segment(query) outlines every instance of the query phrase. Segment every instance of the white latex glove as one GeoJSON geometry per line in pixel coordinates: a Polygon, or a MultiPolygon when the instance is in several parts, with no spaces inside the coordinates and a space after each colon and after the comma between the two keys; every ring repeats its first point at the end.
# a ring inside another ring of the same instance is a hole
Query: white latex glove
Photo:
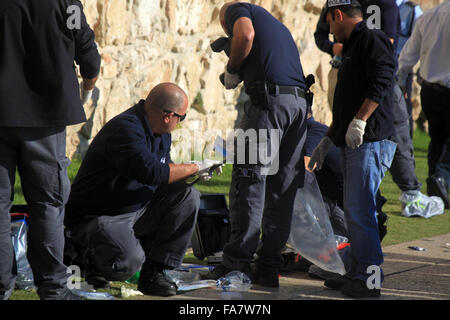
{"type": "Polygon", "coordinates": [[[365,121],[354,118],[350,123],[346,133],[346,138],[345,136],[347,146],[354,149],[360,146],[363,142],[363,138],[365,130],[366,125],[365,121]]]}
{"type": "Polygon", "coordinates": [[[326,156],[331,148],[334,144],[331,139],[327,136],[324,136],[318,145],[314,150],[312,154],[309,162],[308,167],[311,170],[320,170],[326,157],[326,156]]]}
{"type": "Polygon", "coordinates": [[[88,90],[84,89],[84,85],[85,84],[81,83],[81,99],[82,105],[86,104],[92,97],[92,94],[94,89],[88,90]]]}
{"type": "Polygon", "coordinates": [[[226,89],[232,89],[236,88],[241,81],[239,74],[237,72],[235,73],[229,73],[228,64],[225,68],[224,84],[226,89]]]}
{"type": "MultiPolygon", "coordinates": [[[[197,174],[202,181],[207,181],[211,179],[212,175],[209,171],[211,167],[218,164],[222,164],[222,162],[218,160],[214,160],[206,159],[202,161],[192,161],[192,163],[194,163],[198,165],[199,169],[197,173],[197,174]]],[[[219,176],[222,172],[222,165],[215,170],[219,176]]]]}

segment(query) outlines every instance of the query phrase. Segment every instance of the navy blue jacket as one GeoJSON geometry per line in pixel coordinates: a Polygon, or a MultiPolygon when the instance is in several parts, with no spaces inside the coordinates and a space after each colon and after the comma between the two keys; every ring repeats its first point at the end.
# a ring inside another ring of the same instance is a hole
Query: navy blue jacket
{"type": "Polygon", "coordinates": [[[393,103],[394,72],[396,65],[392,44],[384,32],[377,30],[368,30],[365,21],[361,21],[354,29],[349,38],[343,45],[343,57],[342,64],[339,70],[337,83],[335,91],[333,109],[333,131],[330,136],[336,146],[346,147],[345,136],[350,123],[362,105],[363,101],[368,98],[380,104],[368,119],[365,130],[364,141],[378,141],[389,138],[394,133],[392,109],[393,103]]]}
{"type": "Polygon", "coordinates": [[[86,121],[86,117],[81,103],[79,87],[74,61],[79,65],[82,78],[93,79],[99,74],[101,60],[96,46],[94,33],[88,25],[79,0],[1,0],[0,5],[0,126],[17,127],[50,127],[71,125],[86,121]],[[75,11],[68,10],[71,5],[79,8],[80,28],[72,28],[71,23],[76,21],[75,11]]]}
{"type": "Polygon", "coordinates": [[[66,209],[66,215],[65,224],[69,227],[76,223],[85,215],[116,215],[136,211],[148,204],[159,187],[168,183],[171,139],[171,134],[154,135],[143,109],[145,101],[141,100],[138,104],[115,117],[104,126],[96,136],[89,147],[74,181],[66,209]]]}
{"type": "Polygon", "coordinates": [[[263,8],[259,6],[247,3],[237,3],[229,7],[225,14],[225,19],[226,25],[231,37],[235,21],[242,17],[248,17],[252,22],[255,33],[252,49],[247,57],[244,61],[239,72],[243,80],[246,87],[252,84],[253,82],[264,81],[279,85],[305,87],[304,77],[299,54],[296,44],[289,30],[279,21],[263,8]]]}

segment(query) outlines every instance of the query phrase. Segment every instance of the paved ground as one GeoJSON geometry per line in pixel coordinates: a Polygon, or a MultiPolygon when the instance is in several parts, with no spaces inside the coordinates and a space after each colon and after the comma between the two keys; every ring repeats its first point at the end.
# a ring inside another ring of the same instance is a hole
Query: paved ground
{"type": "MultiPolygon", "coordinates": [[[[388,300],[450,300],[450,234],[384,247],[385,260],[383,267],[385,278],[383,283],[381,299],[388,300]],[[408,248],[408,246],[426,247],[427,251],[415,251],[408,248]]],[[[205,299],[214,300],[336,300],[351,299],[342,295],[339,291],[331,290],[323,286],[323,281],[310,278],[306,272],[296,272],[280,278],[280,289],[272,289],[255,285],[247,292],[221,292],[213,288],[200,289],[182,293],[163,300],[180,300],[187,299],[201,300],[205,299]]],[[[141,297],[132,297],[138,300],[144,299],[157,300],[158,298],[145,296],[141,297]]]]}

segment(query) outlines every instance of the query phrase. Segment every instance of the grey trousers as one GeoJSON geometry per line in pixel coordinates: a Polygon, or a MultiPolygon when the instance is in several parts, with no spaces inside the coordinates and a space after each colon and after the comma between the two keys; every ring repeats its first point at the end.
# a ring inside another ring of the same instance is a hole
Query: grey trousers
{"type": "Polygon", "coordinates": [[[88,271],[102,276],[109,281],[125,281],[139,270],[146,259],[174,268],[179,267],[182,262],[193,233],[200,203],[200,195],[199,191],[182,183],[177,183],[160,189],[149,205],[135,212],[108,216],[86,216],[82,222],[70,230],[70,236],[73,240],[86,254],[88,271]]]}
{"type": "MultiPolygon", "coordinates": [[[[279,267],[282,261],[281,252],[289,236],[295,195],[298,188],[303,187],[305,170],[303,156],[303,147],[306,136],[306,101],[301,97],[294,95],[279,94],[270,96],[270,109],[266,110],[257,105],[249,103],[244,107],[244,114],[239,127],[244,132],[262,129],[274,129],[279,135],[279,149],[272,167],[267,171],[268,166],[260,161],[253,163],[248,156],[242,164],[236,159],[233,166],[232,179],[229,195],[230,205],[231,238],[224,248],[223,264],[228,268],[237,269],[243,269],[252,261],[255,251],[258,256],[258,263],[270,267],[279,267]]],[[[250,138],[246,144],[246,150],[250,150],[256,145],[258,150],[265,145],[263,140],[254,141],[250,138]]],[[[273,131],[268,130],[267,139],[274,138],[273,131]]],[[[276,150],[272,150],[272,157],[276,150]]]]}
{"type": "Polygon", "coordinates": [[[15,278],[15,258],[11,238],[11,222],[9,213],[14,197],[15,172],[17,167],[21,180],[23,193],[27,204],[30,217],[27,257],[32,269],[37,292],[41,299],[57,299],[67,291],[67,269],[63,262],[64,239],[63,232],[64,209],[70,190],[70,182],[67,175],[67,171],[70,161],[66,156],[66,133],[64,127],[52,128],[14,128],[0,127],[0,293],[14,288],[15,278]]]}
{"type": "Polygon", "coordinates": [[[421,185],[415,173],[415,167],[414,150],[410,130],[410,116],[407,110],[406,102],[398,85],[394,86],[394,107],[393,109],[395,133],[393,139],[396,144],[397,142],[397,147],[391,167],[390,172],[394,181],[402,192],[421,189],[421,185]]]}

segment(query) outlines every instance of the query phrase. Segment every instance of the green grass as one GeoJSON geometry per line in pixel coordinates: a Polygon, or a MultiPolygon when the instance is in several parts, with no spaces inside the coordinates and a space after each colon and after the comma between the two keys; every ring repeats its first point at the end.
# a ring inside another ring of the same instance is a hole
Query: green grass
{"type": "MultiPolygon", "coordinates": [[[[444,214],[427,219],[423,218],[406,218],[401,215],[401,205],[399,198],[401,193],[399,189],[388,172],[381,185],[381,193],[388,200],[383,209],[388,216],[388,223],[387,221],[388,232],[383,241],[383,246],[449,233],[450,231],[450,210],[446,210],[444,214]]],[[[415,156],[416,164],[416,171],[419,181],[423,183],[422,192],[426,195],[426,186],[425,181],[427,177],[427,150],[429,142],[429,137],[424,131],[416,130],[414,137],[415,156]]],[[[207,182],[201,182],[195,185],[198,190],[203,193],[221,193],[226,194],[227,200],[231,177],[231,165],[226,165],[221,176],[216,176],[211,180],[207,182]]],[[[12,299],[21,300],[27,300],[38,299],[37,294],[33,291],[16,290],[13,294],[12,299]]],[[[21,192],[19,177],[16,174],[15,197],[15,204],[24,204],[25,201],[21,192]]],[[[72,160],[72,164],[69,168],[69,177],[72,182],[81,163],[80,157],[72,160]]],[[[125,283],[119,282],[112,282],[109,292],[115,296],[120,298],[120,287],[125,283]]],[[[196,263],[200,262],[191,254],[187,254],[184,260],[189,263],[196,263]]],[[[136,285],[126,284],[126,286],[131,288],[136,289],[136,285]]]]}
{"type": "MultiPolygon", "coordinates": [[[[388,232],[383,241],[384,246],[448,233],[450,232],[450,210],[445,210],[444,215],[435,216],[427,219],[418,217],[412,218],[408,218],[401,215],[401,203],[399,199],[401,192],[397,185],[393,181],[392,177],[388,171],[381,185],[381,194],[389,201],[384,205],[383,210],[388,216],[388,220],[387,224],[388,232]]],[[[422,193],[426,194],[426,181],[428,169],[427,162],[427,152],[430,139],[427,133],[417,129],[414,134],[414,149],[416,165],[416,174],[419,180],[422,184],[422,193]]],[[[216,177],[209,182],[196,184],[197,188],[203,193],[225,193],[228,200],[228,194],[231,177],[231,166],[227,164],[221,177],[216,177]]]]}
{"type": "MultiPolygon", "coordinates": [[[[450,210],[445,210],[444,215],[435,216],[427,219],[419,217],[415,217],[407,218],[401,215],[401,204],[399,200],[401,192],[397,186],[393,181],[389,171],[381,184],[381,193],[389,201],[384,205],[383,210],[388,216],[387,229],[388,227],[388,233],[383,241],[383,245],[388,245],[449,233],[450,231],[450,210]]],[[[427,156],[428,145],[430,140],[428,134],[420,130],[416,130],[414,134],[414,152],[416,164],[416,174],[419,180],[422,184],[422,193],[426,194],[426,179],[428,175],[427,156]]]]}

